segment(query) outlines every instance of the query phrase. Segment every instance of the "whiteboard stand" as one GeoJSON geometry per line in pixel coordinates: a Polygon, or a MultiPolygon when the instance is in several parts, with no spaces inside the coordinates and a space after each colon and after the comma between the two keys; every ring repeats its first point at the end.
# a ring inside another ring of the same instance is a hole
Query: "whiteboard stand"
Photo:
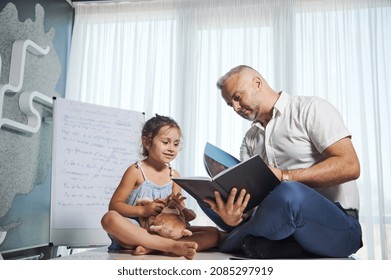
{"type": "Polygon", "coordinates": [[[97,245],[95,246],[68,246],[66,247],[68,251],[69,249],[69,255],[71,255],[79,253],[86,251],[93,250],[93,249],[97,249],[105,247],[106,247],[107,249],[108,245],[97,245]],[[76,253],[75,251],[76,249],[76,253]]]}
{"type": "Polygon", "coordinates": [[[140,159],[141,132],[145,119],[144,113],[109,107],[60,98],[55,98],[53,105],[52,189],[50,233],[50,241],[55,246],[66,246],[70,248],[91,248],[111,245],[111,240],[101,226],[101,219],[108,210],[108,205],[112,195],[121,180],[123,174],[130,165],[140,159]]]}

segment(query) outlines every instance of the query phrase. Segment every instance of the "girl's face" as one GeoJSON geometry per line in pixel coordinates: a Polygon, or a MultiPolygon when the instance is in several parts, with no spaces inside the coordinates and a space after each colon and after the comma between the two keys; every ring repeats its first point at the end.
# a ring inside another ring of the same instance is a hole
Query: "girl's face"
{"type": "Polygon", "coordinates": [[[180,144],[180,140],[181,136],[178,128],[166,126],[163,126],[159,131],[159,133],[154,137],[150,146],[148,150],[149,154],[148,158],[149,157],[161,162],[168,163],[175,159],[179,151],[180,144]]]}

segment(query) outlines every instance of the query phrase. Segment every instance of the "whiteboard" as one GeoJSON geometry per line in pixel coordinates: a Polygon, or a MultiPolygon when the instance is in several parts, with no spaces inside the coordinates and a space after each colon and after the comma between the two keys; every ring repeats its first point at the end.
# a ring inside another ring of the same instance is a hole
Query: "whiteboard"
{"type": "Polygon", "coordinates": [[[50,238],[52,244],[56,246],[85,247],[89,246],[106,245],[110,242],[106,232],[102,229],[100,221],[102,217],[108,210],[108,204],[114,191],[118,185],[126,168],[139,159],[141,143],[141,131],[145,118],[143,113],[91,104],[62,98],[58,98],[54,101],[53,110],[53,133],[51,215],[50,238]]]}

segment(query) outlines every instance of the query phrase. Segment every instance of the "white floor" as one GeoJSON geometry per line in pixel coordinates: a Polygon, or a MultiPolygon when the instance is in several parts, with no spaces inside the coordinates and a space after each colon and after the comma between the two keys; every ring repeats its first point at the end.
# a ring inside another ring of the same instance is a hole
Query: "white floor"
{"type": "MultiPolygon", "coordinates": [[[[114,253],[112,252],[109,253],[106,246],[93,249],[89,249],[79,253],[74,253],[67,256],[56,258],[56,260],[179,260],[186,259],[183,257],[170,256],[161,254],[159,254],[138,256],[132,255],[130,250],[128,251],[124,250],[124,251],[114,253]]],[[[198,252],[193,260],[228,260],[245,259],[244,257],[212,251],[208,251],[206,252],[198,252]]],[[[347,258],[329,258],[311,259],[314,260],[334,260],[338,259],[343,260],[355,260],[359,259],[354,255],[352,255],[347,258]]]]}
{"type": "MultiPolygon", "coordinates": [[[[120,253],[116,253],[108,252],[107,247],[101,247],[94,249],[90,249],[83,252],[71,254],[71,255],[58,258],[55,260],[171,260],[186,259],[183,257],[168,256],[163,254],[136,256],[132,255],[130,250],[129,252],[124,251],[120,253]]],[[[226,254],[218,252],[198,252],[194,259],[197,260],[228,260],[236,257],[232,255],[226,254]]]]}

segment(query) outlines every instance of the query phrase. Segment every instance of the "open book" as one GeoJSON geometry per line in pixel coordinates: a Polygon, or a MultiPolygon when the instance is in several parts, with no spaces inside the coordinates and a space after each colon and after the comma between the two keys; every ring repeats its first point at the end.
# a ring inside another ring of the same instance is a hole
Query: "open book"
{"type": "Polygon", "coordinates": [[[236,187],[240,190],[245,188],[251,196],[248,204],[246,210],[251,209],[260,204],[261,202],[274,187],[280,183],[280,181],[263,161],[259,155],[253,156],[245,161],[241,162],[228,153],[207,142],[204,152],[204,162],[206,170],[211,177],[190,177],[174,178],[173,180],[200,203],[203,203],[203,198],[209,198],[214,199],[214,191],[220,192],[222,198],[226,201],[232,188],[236,187]]]}

